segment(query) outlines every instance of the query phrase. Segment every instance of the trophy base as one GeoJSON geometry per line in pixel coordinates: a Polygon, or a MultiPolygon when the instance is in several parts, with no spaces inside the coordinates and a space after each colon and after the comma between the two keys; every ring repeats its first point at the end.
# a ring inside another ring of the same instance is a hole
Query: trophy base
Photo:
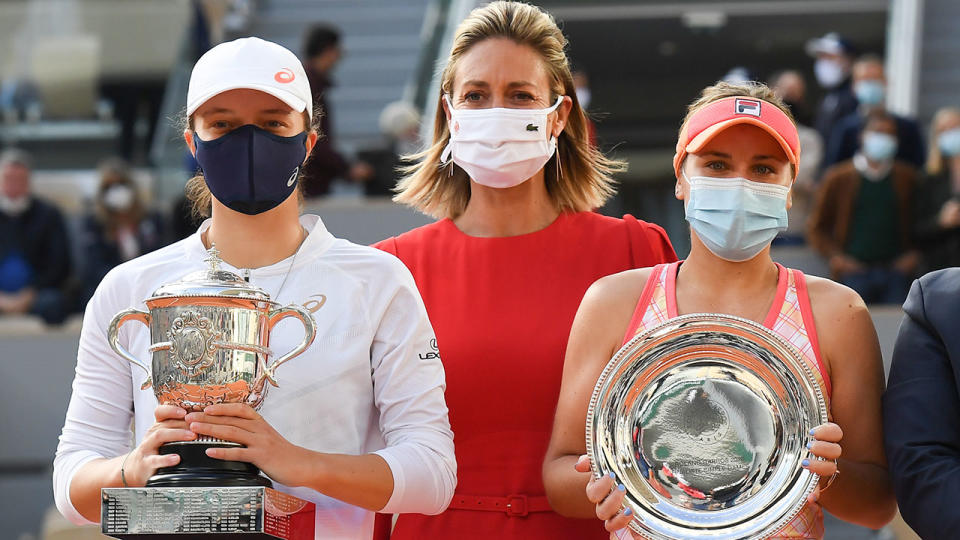
{"type": "Polygon", "coordinates": [[[146,487],[254,487],[258,486],[272,487],[272,482],[266,477],[260,474],[259,468],[252,464],[244,462],[215,459],[206,455],[206,449],[216,447],[237,447],[236,443],[216,442],[193,442],[189,443],[168,443],[161,445],[159,451],[160,455],[177,454],[181,457],[177,465],[161,468],[146,482],[146,487]]]}
{"type": "Polygon", "coordinates": [[[258,539],[313,540],[315,533],[315,504],[285,493],[262,487],[174,487],[106,488],[101,490],[101,531],[104,535],[124,540],[155,539],[173,536],[178,539],[258,539]]]}

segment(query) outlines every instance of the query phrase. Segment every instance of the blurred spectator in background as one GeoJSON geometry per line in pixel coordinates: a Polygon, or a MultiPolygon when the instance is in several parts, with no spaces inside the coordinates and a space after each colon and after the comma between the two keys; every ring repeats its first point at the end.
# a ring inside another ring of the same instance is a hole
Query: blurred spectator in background
{"type": "Polygon", "coordinates": [[[320,126],[320,136],[304,168],[302,180],[304,196],[313,197],[325,195],[329,192],[331,183],[334,179],[341,178],[357,182],[367,182],[374,176],[375,172],[371,166],[364,162],[357,162],[352,165],[336,150],[331,111],[325,98],[326,91],[333,86],[332,72],[342,55],[339,31],[329,25],[318,25],[308,31],[305,41],[304,52],[305,57],[304,66],[314,99],[314,107],[321,111],[320,126]]]}
{"type": "Polygon", "coordinates": [[[807,223],[816,190],[817,175],[823,155],[823,142],[819,133],[808,124],[813,119],[806,101],[806,83],[801,73],[795,70],[785,70],[774,75],[769,84],[776,95],[782,99],[785,105],[789,108],[795,119],[802,151],[800,155],[799,166],[792,190],[793,203],[788,212],[788,229],[778,236],[779,241],[795,244],[802,243],[805,236],[807,223]]]}
{"type": "Polygon", "coordinates": [[[825,175],[812,213],[808,240],[828,260],[833,278],[852,288],[868,303],[901,304],[905,298],[911,278],[917,267],[918,255],[912,248],[912,209],[916,172],[910,164],[895,160],[897,143],[895,118],[881,111],[873,111],[868,117],[863,131],[861,148],[853,158],[828,169],[825,175]]]}
{"type": "Polygon", "coordinates": [[[139,194],[127,163],[120,159],[113,158],[104,161],[99,165],[100,179],[91,214],[85,217],[83,225],[82,250],[84,257],[82,268],[82,306],[86,303],[108,271],[117,265],[164,246],[162,220],[155,214],[149,213],[139,194]]]}
{"type": "MultiPolygon", "coordinates": [[[[858,58],[853,67],[853,91],[859,104],[858,109],[838,122],[826,142],[826,152],[823,165],[824,169],[835,164],[852,158],[860,144],[860,133],[863,129],[865,119],[872,111],[886,111],[886,80],[883,59],[876,55],[869,54],[858,58]]],[[[925,160],[923,142],[919,127],[914,120],[891,114],[896,122],[898,143],[896,159],[907,162],[918,168],[922,167],[925,160]]]]}
{"type": "Polygon", "coordinates": [[[851,88],[850,73],[855,51],[852,45],[837,33],[829,33],[821,37],[810,40],[806,46],[807,53],[815,58],[814,73],[819,84],[826,91],[816,113],[813,127],[819,132],[823,140],[827,140],[835,125],[842,118],[856,111],[857,103],[851,88]]]}
{"type": "Polygon", "coordinates": [[[923,177],[916,191],[916,214],[917,218],[915,234],[917,243],[923,254],[924,272],[960,265],[960,108],[949,107],[938,110],[933,118],[930,137],[930,150],[923,177]]]}
{"type": "Polygon", "coordinates": [[[398,168],[403,166],[402,156],[414,154],[421,150],[420,127],[420,114],[413,105],[405,101],[396,101],[388,104],[382,111],[379,120],[379,128],[385,139],[385,143],[381,147],[358,152],[358,159],[370,164],[374,172],[372,176],[364,185],[364,193],[368,196],[391,196],[399,175],[398,168]]]}
{"type": "Polygon", "coordinates": [[[49,323],[61,323],[68,313],[68,303],[65,291],[70,272],[70,245],[62,215],[56,207],[32,195],[30,185],[32,162],[30,155],[20,150],[8,150],[0,154],[0,314],[36,314],[49,323]]]}
{"type": "Polygon", "coordinates": [[[584,111],[586,116],[589,140],[592,146],[597,147],[596,127],[593,120],[589,114],[592,97],[592,93],[589,84],[589,79],[587,73],[581,70],[574,70],[572,74],[575,90],[575,94],[580,106],[584,111]]]}

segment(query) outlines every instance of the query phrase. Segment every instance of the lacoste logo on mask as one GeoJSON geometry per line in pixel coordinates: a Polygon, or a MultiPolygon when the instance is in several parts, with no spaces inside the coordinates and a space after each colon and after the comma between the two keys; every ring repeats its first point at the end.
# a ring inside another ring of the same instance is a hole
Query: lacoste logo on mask
{"type": "Polygon", "coordinates": [[[526,127],[526,131],[534,131],[532,132],[538,131],[538,126],[534,124],[528,124],[526,127]]]}

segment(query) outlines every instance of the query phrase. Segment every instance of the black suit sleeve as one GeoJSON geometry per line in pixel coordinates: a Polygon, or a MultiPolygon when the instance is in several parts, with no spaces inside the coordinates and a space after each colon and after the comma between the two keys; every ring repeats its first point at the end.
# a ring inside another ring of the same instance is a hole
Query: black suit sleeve
{"type": "Polygon", "coordinates": [[[923,538],[952,538],[960,528],[960,508],[956,503],[960,498],[960,402],[950,353],[941,333],[956,330],[938,327],[927,317],[934,306],[938,314],[951,304],[955,306],[960,300],[956,294],[944,294],[937,285],[947,281],[960,282],[960,271],[947,275],[929,275],[914,282],[904,306],[905,314],[895,346],[888,387],[883,398],[884,431],[886,454],[896,496],[904,520],[923,538]]]}

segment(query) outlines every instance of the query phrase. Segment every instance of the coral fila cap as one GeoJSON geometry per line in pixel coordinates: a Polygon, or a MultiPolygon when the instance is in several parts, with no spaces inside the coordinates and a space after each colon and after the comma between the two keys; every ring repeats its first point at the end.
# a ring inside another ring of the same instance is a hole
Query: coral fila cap
{"type": "Polygon", "coordinates": [[[254,37],[238,39],[220,44],[206,52],[195,64],[190,78],[187,96],[187,116],[193,114],[201,105],[214,96],[226,91],[240,88],[257,90],[273,95],[298,112],[306,110],[312,121],[313,104],[309,83],[301,63],[291,51],[277,44],[254,37]]]}
{"type": "Polygon", "coordinates": [[[794,123],[782,110],[772,103],[754,98],[745,96],[725,98],[702,107],[691,116],[682,129],[676,147],[674,162],[675,174],[680,177],[680,169],[687,154],[699,152],[712,138],[725,129],[738,124],[748,124],[757,126],[767,132],[779,143],[791,164],[797,169],[801,150],[797,128],[794,123]]]}

